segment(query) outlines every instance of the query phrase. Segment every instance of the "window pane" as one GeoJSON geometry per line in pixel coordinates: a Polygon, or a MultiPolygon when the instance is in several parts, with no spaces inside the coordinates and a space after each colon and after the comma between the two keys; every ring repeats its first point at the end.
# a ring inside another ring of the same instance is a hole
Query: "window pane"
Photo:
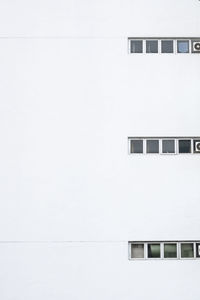
{"type": "Polygon", "coordinates": [[[131,244],[131,258],[144,258],[144,244],[131,244]]]}
{"type": "Polygon", "coordinates": [[[179,153],[191,153],[191,140],[179,140],[179,153]]]}
{"type": "Polygon", "coordinates": [[[173,40],[169,40],[165,41],[167,40],[162,40],[161,43],[161,49],[162,53],[173,53],[173,40]]]}
{"type": "Polygon", "coordinates": [[[200,243],[197,243],[196,246],[196,256],[199,257],[200,257],[200,243]]]}
{"type": "Polygon", "coordinates": [[[177,49],[178,53],[189,53],[189,41],[177,41],[177,49]]]}
{"type": "Polygon", "coordinates": [[[143,41],[141,40],[131,40],[131,53],[142,53],[143,51],[143,41]]]}
{"type": "Polygon", "coordinates": [[[177,245],[175,244],[164,244],[164,258],[176,258],[177,256],[177,245]]]}
{"type": "Polygon", "coordinates": [[[159,140],[147,140],[147,153],[159,153],[159,140]]]}
{"type": "Polygon", "coordinates": [[[181,257],[183,258],[187,258],[194,257],[194,253],[193,244],[191,243],[182,243],[181,246],[181,257]]]}
{"type": "Polygon", "coordinates": [[[148,258],[160,258],[160,244],[148,244],[148,258]]]}
{"type": "Polygon", "coordinates": [[[175,153],[175,141],[173,140],[163,140],[162,143],[162,152],[165,153],[175,153]]]}
{"type": "Polygon", "coordinates": [[[143,153],[143,140],[131,140],[131,153],[143,153]]]}
{"type": "Polygon", "coordinates": [[[146,43],[146,53],[158,53],[158,41],[156,40],[147,40],[146,43]]]}

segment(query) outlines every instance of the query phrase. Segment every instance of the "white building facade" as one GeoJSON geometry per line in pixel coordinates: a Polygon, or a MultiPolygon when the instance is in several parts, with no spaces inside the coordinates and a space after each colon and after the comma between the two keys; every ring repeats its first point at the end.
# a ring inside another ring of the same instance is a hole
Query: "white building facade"
{"type": "Polygon", "coordinates": [[[200,54],[192,52],[193,42],[200,40],[200,2],[196,0],[154,0],[150,1],[126,0],[56,0],[20,0],[12,1],[0,0],[0,141],[0,300],[81,300],[128,300],[132,299],[177,300],[199,299],[200,260],[197,256],[197,249],[194,243],[194,257],[183,259],[177,253],[177,259],[148,258],[148,244],[153,242],[161,245],[163,251],[165,242],[176,243],[181,252],[181,242],[199,243],[200,239],[200,223],[199,212],[200,206],[199,185],[200,155],[194,152],[194,141],[200,140],[199,96],[200,54]],[[146,259],[132,259],[130,242],[144,244],[146,259]],[[176,153],[168,155],[163,154],[163,139],[176,140],[176,153]],[[145,153],[133,154],[131,148],[131,140],[144,140],[145,153]],[[179,153],[179,140],[191,140],[191,153],[179,153]],[[147,140],[159,140],[159,153],[147,153],[147,140]],[[130,40],[141,40],[143,44],[142,53],[131,53],[130,40]],[[147,53],[146,39],[158,41],[158,53],[147,53]],[[189,41],[189,53],[178,53],[177,43],[180,39],[189,41]],[[173,40],[173,53],[162,53],[162,40],[173,40]]]}

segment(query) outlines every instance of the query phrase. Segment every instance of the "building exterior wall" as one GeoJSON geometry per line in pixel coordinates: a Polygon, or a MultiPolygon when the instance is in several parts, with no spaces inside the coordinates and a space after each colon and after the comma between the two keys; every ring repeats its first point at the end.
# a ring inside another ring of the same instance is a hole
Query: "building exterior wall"
{"type": "Polygon", "coordinates": [[[132,1],[126,0],[80,1],[7,1],[1,0],[0,7],[0,135],[1,140],[0,157],[0,294],[1,300],[46,299],[50,300],[75,299],[120,299],[127,300],[135,298],[139,300],[150,299],[199,300],[198,278],[200,260],[168,261],[128,261],[128,241],[141,240],[200,240],[199,187],[200,155],[158,155],[134,156],[128,155],[128,136],[200,136],[199,95],[200,56],[191,54],[177,55],[128,55],[128,37],[200,37],[200,5],[199,1],[175,0],[132,1]]]}

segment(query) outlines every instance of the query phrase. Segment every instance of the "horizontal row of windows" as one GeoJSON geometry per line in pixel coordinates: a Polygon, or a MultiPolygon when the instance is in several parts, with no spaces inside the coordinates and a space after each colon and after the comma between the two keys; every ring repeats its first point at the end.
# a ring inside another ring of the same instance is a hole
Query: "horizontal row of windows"
{"type": "Polygon", "coordinates": [[[129,142],[129,153],[132,154],[200,154],[200,138],[167,138],[162,137],[164,138],[128,138],[129,142]]]}
{"type": "Polygon", "coordinates": [[[186,241],[181,242],[165,241],[167,242],[164,241],[160,242],[129,242],[129,259],[133,259],[131,260],[138,259],[193,259],[200,258],[200,241],[196,242],[184,242],[186,241]]]}
{"type": "Polygon", "coordinates": [[[132,53],[200,53],[200,38],[198,39],[167,39],[147,38],[143,39],[137,38],[129,38],[129,52],[132,53]]]}

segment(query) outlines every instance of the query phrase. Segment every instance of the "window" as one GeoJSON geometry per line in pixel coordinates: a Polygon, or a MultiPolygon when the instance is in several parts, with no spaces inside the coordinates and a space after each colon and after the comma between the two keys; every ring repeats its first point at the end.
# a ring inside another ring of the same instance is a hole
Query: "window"
{"type": "Polygon", "coordinates": [[[196,243],[196,256],[199,257],[200,257],[200,243],[196,243]]]}
{"type": "Polygon", "coordinates": [[[200,53],[200,40],[192,40],[192,53],[200,53]]]}
{"type": "Polygon", "coordinates": [[[160,138],[153,137],[149,138],[141,137],[133,138],[135,137],[130,137],[128,138],[129,152],[131,154],[138,154],[136,153],[145,154],[185,154],[183,153],[190,154],[196,154],[194,155],[200,154],[200,138],[196,137],[192,138],[180,137],[182,138],[159,137],[160,138]]]}
{"type": "Polygon", "coordinates": [[[132,244],[131,247],[131,257],[134,258],[144,258],[144,244],[132,244]]]}
{"type": "Polygon", "coordinates": [[[131,143],[131,153],[143,153],[143,140],[132,140],[131,143]]]}
{"type": "Polygon", "coordinates": [[[159,140],[147,140],[147,153],[159,153],[159,140]]]}
{"type": "Polygon", "coordinates": [[[177,52],[180,53],[189,53],[189,40],[178,40],[177,43],[177,52]]]}
{"type": "Polygon", "coordinates": [[[148,244],[148,258],[160,258],[160,244],[148,244]]]}
{"type": "Polygon", "coordinates": [[[164,258],[177,258],[177,244],[175,243],[165,243],[164,246],[164,258]]]}
{"type": "Polygon", "coordinates": [[[161,52],[164,53],[173,53],[173,40],[162,40],[161,43],[161,52]]]}
{"type": "Polygon", "coordinates": [[[181,258],[193,258],[194,256],[194,254],[193,243],[181,243],[181,258]]]}
{"type": "Polygon", "coordinates": [[[175,140],[162,140],[162,153],[175,153],[175,140]]]}
{"type": "Polygon", "coordinates": [[[131,53],[142,53],[143,51],[143,41],[141,40],[131,40],[131,53]]]}
{"type": "Polygon", "coordinates": [[[145,241],[139,241],[137,242],[128,242],[129,252],[129,259],[132,260],[150,260],[154,259],[158,260],[173,259],[180,259],[178,260],[185,259],[200,259],[200,241],[193,242],[191,241],[149,241],[143,242],[145,241]]]}
{"type": "Polygon", "coordinates": [[[148,37],[144,38],[140,38],[136,37],[138,38],[128,38],[129,44],[129,52],[132,53],[157,53],[161,54],[170,53],[175,53],[173,54],[180,53],[185,54],[190,53],[194,54],[195,53],[200,53],[200,38],[188,38],[184,37],[168,38],[165,37],[161,38],[150,38],[148,37]]]}
{"type": "Polygon", "coordinates": [[[193,144],[194,152],[195,153],[200,153],[200,140],[194,140],[193,144]]]}
{"type": "Polygon", "coordinates": [[[179,153],[191,153],[191,140],[179,140],[179,153]]]}
{"type": "Polygon", "coordinates": [[[147,40],[146,43],[146,53],[158,53],[158,40],[147,40]]]}

